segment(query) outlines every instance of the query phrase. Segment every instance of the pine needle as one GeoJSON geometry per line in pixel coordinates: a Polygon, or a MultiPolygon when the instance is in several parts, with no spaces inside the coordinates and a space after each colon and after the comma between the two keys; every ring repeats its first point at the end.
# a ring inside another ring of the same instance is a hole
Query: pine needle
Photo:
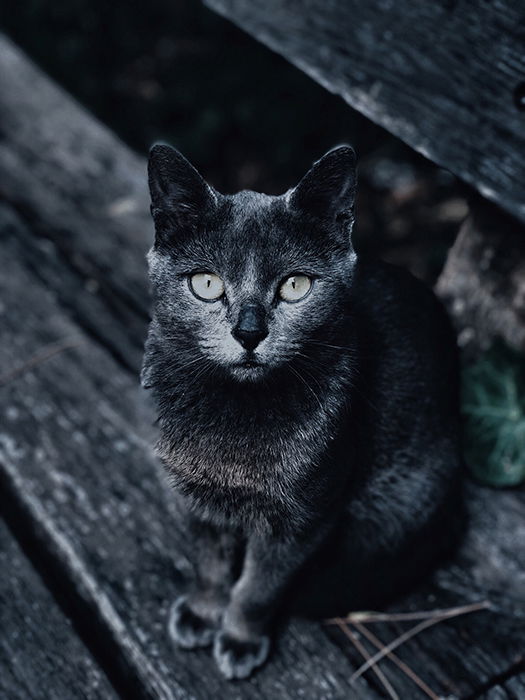
{"type": "Polygon", "coordinates": [[[6,385],[15,378],[36,367],[65,350],[81,345],[83,341],[79,339],[72,338],[56,342],[45,346],[26,361],[18,366],[0,376],[0,386],[6,385]]]}
{"type": "MultiPolygon", "coordinates": [[[[359,652],[367,662],[371,659],[370,655],[354,633],[342,622],[338,624],[338,625],[341,630],[351,641],[359,652]]],[[[371,668],[392,700],[401,700],[384,674],[378,666],[372,664],[371,668]]]]}
{"type": "MultiPolygon", "coordinates": [[[[432,691],[430,687],[405,663],[397,656],[392,652],[387,652],[386,656],[432,700],[440,700],[438,695],[432,691]]],[[[377,649],[381,650],[385,649],[385,645],[371,632],[362,624],[358,622],[353,622],[354,626],[358,629],[360,633],[368,639],[377,649]]]]}
{"type": "Polygon", "coordinates": [[[358,678],[371,667],[404,643],[426,629],[447,619],[474,612],[490,607],[488,600],[483,602],[451,609],[440,615],[425,619],[395,639],[373,656],[354,673],[351,678],[351,683],[358,678]]]}

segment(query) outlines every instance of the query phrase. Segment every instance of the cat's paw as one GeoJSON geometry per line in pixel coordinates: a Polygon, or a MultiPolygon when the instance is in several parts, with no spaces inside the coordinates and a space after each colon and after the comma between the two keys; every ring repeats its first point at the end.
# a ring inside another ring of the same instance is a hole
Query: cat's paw
{"type": "Polygon", "coordinates": [[[229,680],[247,678],[253,670],[262,665],[268,657],[271,642],[267,636],[262,636],[249,640],[240,640],[224,632],[220,632],[215,636],[213,653],[216,662],[223,676],[229,680]]]}
{"type": "Polygon", "coordinates": [[[199,615],[192,610],[185,595],[176,600],[171,610],[168,628],[170,636],[179,647],[186,649],[193,649],[206,647],[212,644],[216,630],[215,626],[209,621],[199,615]]]}

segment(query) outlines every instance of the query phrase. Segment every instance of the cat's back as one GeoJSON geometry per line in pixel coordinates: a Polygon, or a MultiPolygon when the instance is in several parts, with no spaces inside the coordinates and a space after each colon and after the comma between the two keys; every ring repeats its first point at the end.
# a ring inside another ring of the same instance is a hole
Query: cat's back
{"type": "Polygon", "coordinates": [[[431,289],[405,269],[373,258],[359,258],[355,268],[353,283],[353,301],[359,308],[382,326],[386,326],[394,333],[412,328],[417,336],[421,333],[442,337],[444,343],[455,345],[454,334],[445,310],[431,289]]]}
{"type": "Polygon", "coordinates": [[[365,259],[358,262],[355,271],[349,312],[350,320],[358,339],[361,391],[366,393],[370,404],[380,404],[382,418],[419,424],[424,420],[441,431],[447,425],[455,434],[459,419],[459,378],[457,345],[454,331],[443,307],[432,291],[407,271],[384,262],[365,259]]]}
{"type": "Polygon", "coordinates": [[[457,366],[457,351],[455,335],[445,310],[433,291],[407,271],[379,260],[361,259],[357,263],[353,279],[352,296],[349,312],[359,325],[363,341],[367,343],[375,342],[381,353],[392,350],[400,363],[409,362],[415,369],[418,357],[415,352],[424,353],[427,370],[433,365],[443,368],[457,366]]]}

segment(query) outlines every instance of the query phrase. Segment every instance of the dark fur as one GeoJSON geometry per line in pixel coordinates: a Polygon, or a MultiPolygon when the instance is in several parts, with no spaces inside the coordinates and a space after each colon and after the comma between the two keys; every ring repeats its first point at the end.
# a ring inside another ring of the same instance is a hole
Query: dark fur
{"type": "Polygon", "coordinates": [[[351,242],[355,181],[355,158],[350,147],[336,149],[317,162],[294,190],[278,198],[247,191],[228,197],[213,191],[181,155],[167,146],[155,146],[150,156],[150,185],[157,240],[149,256],[154,305],[143,370],[143,385],[151,388],[158,404],[161,433],[158,450],[168,469],[195,537],[196,577],[191,594],[176,602],[170,624],[172,635],[184,648],[213,644],[216,661],[227,678],[244,677],[266,660],[270,625],[287,594],[292,604],[309,603],[320,612],[342,612],[388,598],[430,567],[453,544],[459,520],[460,471],[457,356],[454,337],[445,314],[431,292],[406,272],[382,263],[356,258],[351,242]],[[257,304],[269,333],[255,350],[264,365],[254,369],[235,364],[247,354],[231,334],[246,304],[257,304]],[[197,271],[213,271],[226,281],[226,298],[213,303],[198,301],[188,289],[188,275],[197,271]],[[277,300],[276,292],[282,279],[303,271],[316,279],[309,296],[294,305],[277,300]]]}

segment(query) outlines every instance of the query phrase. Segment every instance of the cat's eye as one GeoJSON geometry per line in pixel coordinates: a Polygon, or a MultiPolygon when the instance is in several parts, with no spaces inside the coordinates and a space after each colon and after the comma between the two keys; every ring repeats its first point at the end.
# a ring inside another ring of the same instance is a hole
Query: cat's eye
{"type": "Polygon", "coordinates": [[[298,301],[307,295],[312,285],[312,281],[307,275],[294,275],[286,279],[281,286],[279,290],[280,297],[287,302],[294,302],[298,301]]]}
{"type": "Polygon", "coordinates": [[[219,276],[212,273],[202,272],[192,274],[189,280],[191,289],[196,296],[202,300],[211,301],[219,299],[224,294],[224,284],[222,280],[219,276]]]}

